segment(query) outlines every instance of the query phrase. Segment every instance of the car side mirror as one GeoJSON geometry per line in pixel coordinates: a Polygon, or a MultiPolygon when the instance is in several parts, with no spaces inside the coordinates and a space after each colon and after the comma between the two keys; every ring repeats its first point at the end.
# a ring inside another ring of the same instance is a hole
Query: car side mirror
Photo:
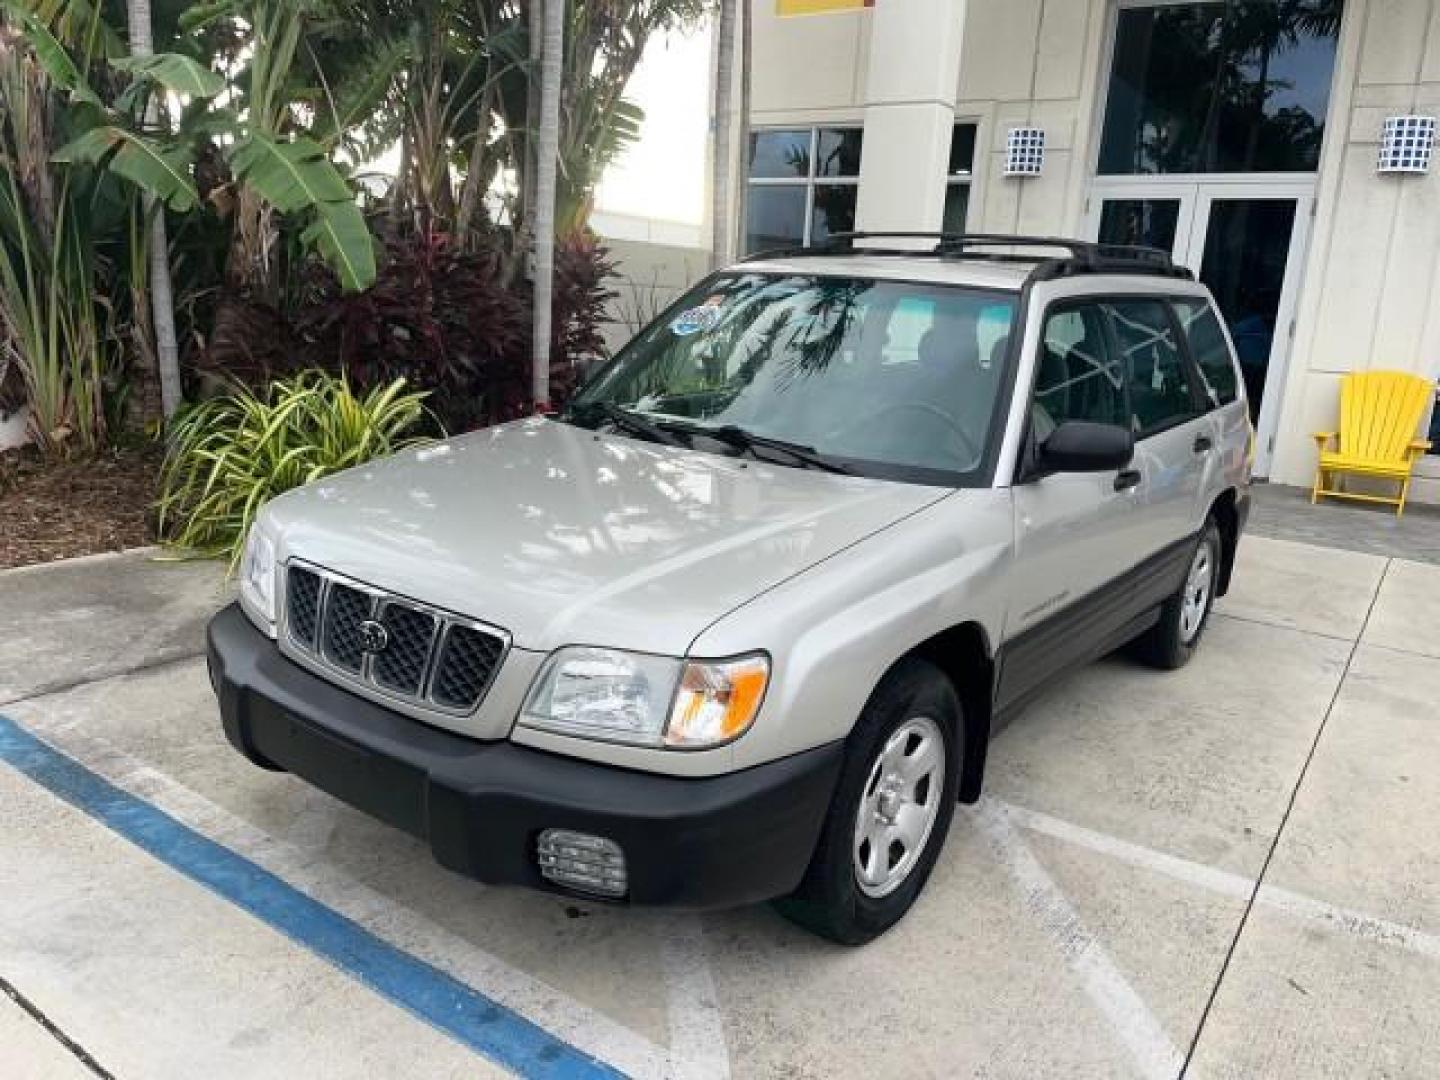
{"type": "Polygon", "coordinates": [[[1041,473],[1089,473],[1121,470],[1131,463],[1134,453],[1134,437],[1132,432],[1120,426],[1080,421],[1068,421],[1058,426],[1040,446],[1038,465],[1041,473]]]}

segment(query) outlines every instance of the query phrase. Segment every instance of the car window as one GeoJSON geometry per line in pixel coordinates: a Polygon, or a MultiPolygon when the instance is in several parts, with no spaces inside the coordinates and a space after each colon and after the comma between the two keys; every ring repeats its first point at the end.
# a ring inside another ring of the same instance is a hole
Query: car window
{"type": "Polygon", "coordinates": [[[1156,300],[1114,300],[1105,304],[1127,374],[1133,431],[1139,438],[1181,422],[1197,414],[1192,394],[1191,377],[1178,343],[1174,327],[1165,304],[1156,300]]]}
{"type": "Polygon", "coordinates": [[[1129,427],[1123,366],[1114,355],[1105,327],[1105,315],[1097,304],[1087,304],[1052,313],[1046,321],[1032,410],[1032,424],[1036,439],[1042,441],[1059,425],[1067,421],[1083,421],[1129,427]]]}
{"type": "Polygon", "coordinates": [[[1209,303],[1201,299],[1174,301],[1174,307],[1187,337],[1191,354],[1202,375],[1208,400],[1216,407],[1234,402],[1237,398],[1237,377],[1230,350],[1217,316],[1209,303]]]}
{"type": "Polygon", "coordinates": [[[684,427],[738,427],[754,435],[800,444],[863,471],[893,475],[896,469],[941,472],[963,483],[978,477],[996,420],[1005,349],[1016,315],[1015,295],[955,286],[857,278],[745,272],[722,274],[701,284],[667,316],[638,335],[616,361],[581,391],[566,418],[584,424],[587,408],[604,403],[644,414],[654,422],[685,421],[684,427]]]}

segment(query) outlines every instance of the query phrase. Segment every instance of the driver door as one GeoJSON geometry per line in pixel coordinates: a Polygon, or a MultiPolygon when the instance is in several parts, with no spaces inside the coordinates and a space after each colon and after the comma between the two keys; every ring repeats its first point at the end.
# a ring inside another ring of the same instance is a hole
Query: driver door
{"type": "MultiPolygon", "coordinates": [[[[1117,473],[1053,474],[1017,482],[1013,489],[1015,561],[997,694],[997,714],[1018,705],[1060,671],[1086,658],[1110,620],[1105,590],[1132,563],[1131,542],[1137,523],[1138,474],[1127,469],[1117,473]]],[[[1103,303],[1085,300],[1060,303],[1046,311],[1030,412],[1031,435],[1037,444],[1064,421],[1086,421],[1130,428],[1126,372],[1103,303]]]]}

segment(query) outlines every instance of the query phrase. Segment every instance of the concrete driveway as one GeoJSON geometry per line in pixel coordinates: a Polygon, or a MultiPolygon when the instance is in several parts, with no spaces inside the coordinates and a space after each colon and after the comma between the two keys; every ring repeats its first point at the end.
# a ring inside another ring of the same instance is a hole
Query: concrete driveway
{"type": "Polygon", "coordinates": [[[151,1077],[466,1075],[693,1077],[1427,1077],[1440,1059],[1440,657],[1440,567],[1250,536],[1235,581],[1194,664],[1164,675],[1112,658],[1075,675],[997,738],[982,804],[961,810],[928,891],[901,927],[863,950],[842,950],[808,936],[762,907],[700,917],[615,909],[473,884],[435,867],[424,847],[288,777],[254,770],[223,742],[201,655],[203,619],[225,600],[217,570],[131,555],[0,574],[0,1076],[151,1077]]]}

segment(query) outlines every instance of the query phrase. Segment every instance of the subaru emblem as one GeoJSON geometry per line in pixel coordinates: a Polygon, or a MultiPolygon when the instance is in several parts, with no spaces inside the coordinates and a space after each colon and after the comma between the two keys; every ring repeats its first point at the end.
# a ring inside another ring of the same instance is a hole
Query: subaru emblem
{"type": "Polygon", "coordinates": [[[390,636],[386,627],[379,621],[368,619],[359,624],[358,633],[361,647],[364,652],[372,654],[383,652],[389,644],[390,636]]]}

